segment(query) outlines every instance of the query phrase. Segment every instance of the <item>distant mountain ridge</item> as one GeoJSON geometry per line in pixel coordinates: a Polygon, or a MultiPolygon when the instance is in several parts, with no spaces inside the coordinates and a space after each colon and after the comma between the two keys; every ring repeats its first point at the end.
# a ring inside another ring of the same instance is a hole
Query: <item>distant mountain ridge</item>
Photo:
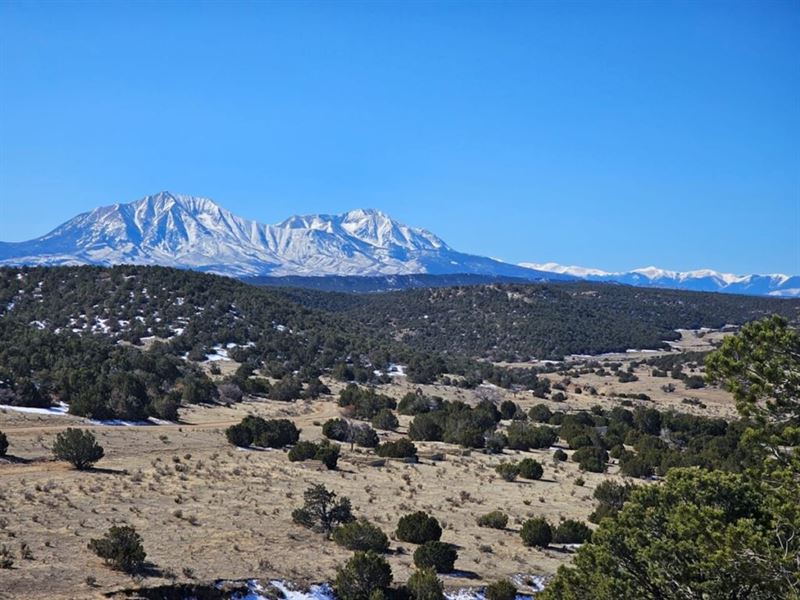
{"type": "Polygon", "coordinates": [[[524,263],[516,265],[489,258],[459,252],[429,231],[404,225],[377,209],[359,209],[336,215],[321,214],[291,217],[273,226],[238,217],[207,198],[176,194],[166,191],[129,203],[106,206],[78,215],[42,237],[23,242],[0,242],[0,266],[35,265],[49,266],[90,264],[108,266],[118,264],[156,265],[189,269],[237,277],[384,277],[426,275],[430,277],[364,283],[338,282],[355,289],[392,289],[445,285],[452,277],[434,281],[433,276],[470,275],[485,283],[512,278],[529,281],[570,280],[612,281],[630,285],[720,292],[793,297],[800,296],[800,277],[781,275],[732,275],[708,271],[680,273],[650,267],[620,274],[553,263],[524,263]]]}
{"type": "Polygon", "coordinates": [[[423,273],[440,274],[461,273],[512,276],[528,279],[552,279],[552,274],[538,274],[524,267],[455,251],[430,232],[401,224],[380,211],[360,209],[337,215],[294,216],[276,225],[266,225],[238,217],[209,199],[162,192],[131,203],[102,207],[75,217],[44,236],[27,242],[0,244],[0,265],[29,265],[128,264],[169,266],[235,276],[393,275],[423,273]]]}
{"type": "Polygon", "coordinates": [[[520,266],[561,275],[569,275],[585,280],[602,282],[611,281],[635,286],[656,287],[753,295],[768,295],[778,297],[800,297],[800,276],[790,276],[782,274],[752,275],[738,275],[705,269],[683,272],[666,270],[651,266],[624,272],[608,272],[596,269],[573,266],[565,266],[554,263],[521,263],[520,266]]]}

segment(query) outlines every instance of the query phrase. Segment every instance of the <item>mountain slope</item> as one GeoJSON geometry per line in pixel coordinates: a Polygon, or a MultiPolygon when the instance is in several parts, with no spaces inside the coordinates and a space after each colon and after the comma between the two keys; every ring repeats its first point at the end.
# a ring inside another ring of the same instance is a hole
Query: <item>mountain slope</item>
{"type": "Polygon", "coordinates": [[[685,272],[672,271],[651,267],[637,269],[627,272],[608,272],[596,269],[573,266],[565,266],[554,263],[523,263],[519,265],[541,272],[547,272],[563,275],[569,275],[589,281],[608,282],[615,282],[643,287],[655,287],[752,295],[768,295],[778,297],[800,297],[800,276],[789,276],[781,274],[757,275],[737,275],[705,269],[685,272]]]}
{"type": "Polygon", "coordinates": [[[41,265],[45,266],[91,264],[99,265],[130,264],[171,266],[234,276],[284,275],[389,275],[422,273],[441,274],[466,273],[520,277],[528,280],[545,278],[572,279],[568,276],[546,274],[487,258],[456,252],[431,232],[402,225],[380,211],[359,209],[339,215],[294,216],[276,225],[265,225],[238,217],[208,199],[163,192],[132,203],[102,207],[75,217],[41,238],[22,243],[0,243],[0,265],[41,265]]]}

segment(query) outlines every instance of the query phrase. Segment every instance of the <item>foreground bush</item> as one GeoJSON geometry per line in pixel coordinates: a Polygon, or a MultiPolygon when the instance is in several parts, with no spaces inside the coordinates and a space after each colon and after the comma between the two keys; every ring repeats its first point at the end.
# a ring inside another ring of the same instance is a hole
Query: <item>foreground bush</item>
{"type": "Polygon", "coordinates": [[[543,518],[537,517],[528,520],[524,523],[520,533],[524,545],[529,546],[545,548],[551,543],[553,536],[552,529],[548,522],[543,518]]]}
{"type": "Polygon", "coordinates": [[[55,459],[70,462],[76,469],[83,470],[88,468],[104,456],[104,450],[96,441],[95,437],[90,431],[70,428],[57,435],[52,449],[55,459]]]}
{"type": "Polygon", "coordinates": [[[515,600],[517,593],[517,588],[508,579],[502,579],[490,584],[485,591],[485,596],[486,600],[515,600]]]}
{"type": "Polygon", "coordinates": [[[412,574],[407,582],[406,587],[413,600],[443,600],[444,596],[442,583],[438,578],[434,569],[428,568],[423,568],[412,574]]]}
{"type": "Polygon", "coordinates": [[[763,480],[724,472],[688,468],[671,470],[662,484],[637,486],[615,518],[602,520],[591,541],[580,547],[570,567],[561,567],[541,597],[547,600],[582,598],[613,600],[620,598],[743,598],[749,600],[796,599],[794,591],[800,589],[797,560],[800,544],[786,532],[800,527],[797,510],[797,483],[787,480],[785,489],[777,490],[763,480]],[[786,515],[781,526],[774,521],[779,514],[786,515]],[[680,582],[681,594],[676,593],[676,582],[680,582]]]}
{"type": "Polygon", "coordinates": [[[372,551],[378,553],[382,553],[387,551],[389,546],[389,541],[387,536],[382,530],[365,519],[358,519],[360,520],[348,523],[339,526],[333,531],[332,538],[336,543],[350,550],[357,551],[372,551]]]}
{"type": "Polygon", "coordinates": [[[509,518],[506,514],[499,510],[497,510],[478,516],[477,523],[480,527],[484,527],[498,529],[503,529],[507,526],[509,518]]]}
{"type": "Polygon", "coordinates": [[[337,526],[354,521],[351,505],[349,498],[344,497],[338,500],[335,493],[328,490],[321,484],[310,486],[304,493],[304,506],[296,509],[292,512],[292,518],[295,523],[325,534],[329,536],[337,526]]]}
{"type": "Polygon", "coordinates": [[[141,538],[132,526],[114,526],[101,538],[89,540],[88,548],[105,561],[112,568],[129,573],[136,573],[142,570],[146,557],[141,538]]]}
{"type": "Polygon", "coordinates": [[[442,530],[436,518],[423,511],[419,511],[403,516],[398,522],[396,535],[399,540],[410,543],[419,544],[423,544],[430,541],[437,541],[441,538],[442,530]]]}
{"type": "Polygon", "coordinates": [[[591,529],[584,523],[580,521],[572,519],[566,519],[557,526],[553,533],[553,541],[557,543],[576,544],[581,544],[590,540],[592,535],[591,529]]]}
{"type": "Polygon", "coordinates": [[[416,549],[413,555],[414,564],[419,569],[430,568],[434,570],[438,573],[451,573],[454,569],[454,564],[457,559],[457,552],[452,545],[439,541],[430,541],[423,544],[416,549]]]}
{"type": "Polygon", "coordinates": [[[392,582],[391,568],[384,558],[374,552],[369,551],[365,552],[356,552],[352,558],[342,567],[338,571],[333,586],[338,598],[342,600],[367,600],[383,596],[375,596],[388,589],[392,582]]]}

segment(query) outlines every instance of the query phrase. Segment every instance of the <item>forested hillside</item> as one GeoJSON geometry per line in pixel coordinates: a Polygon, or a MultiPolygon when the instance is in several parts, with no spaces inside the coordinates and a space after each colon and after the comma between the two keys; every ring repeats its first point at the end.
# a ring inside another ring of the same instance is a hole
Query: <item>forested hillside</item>
{"type": "Polygon", "coordinates": [[[427,289],[363,296],[294,289],[266,289],[223,277],[167,268],[122,266],[110,268],[84,267],[0,269],[0,403],[45,406],[58,401],[68,402],[73,413],[100,418],[176,417],[178,404],[215,400],[219,392],[198,364],[223,353],[242,365],[231,383],[241,390],[283,399],[317,395],[324,388],[317,377],[324,374],[361,383],[380,380],[391,362],[407,364],[411,381],[432,382],[445,373],[458,375],[457,384],[471,387],[483,381],[535,390],[538,384],[535,369],[502,369],[486,361],[560,357],[572,353],[593,353],[637,347],[658,347],[676,336],[674,329],[740,323],[775,312],[796,320],[800,301],[631,288],[600,284],[566,284],[496,285],[427,289]]]}
{"type": "Polygon", "coordinates": [[[559,359],[568,354],[592,354],[636,348],[657,348],[666,346],[665,340],[677,339],[677,328],[722,327],[727,324],[741,324],[775,312],[793,320],[800,316],[800,301],[672,290],[635,288],[613,284],[578,283],[503,284],[412,290],[382,294],[362,295],[325,294],[302,290],[286,292],[307,306],[343,313],[376,331],[387,331],[417,350],[485,358],[495,360],[559,359]]]}

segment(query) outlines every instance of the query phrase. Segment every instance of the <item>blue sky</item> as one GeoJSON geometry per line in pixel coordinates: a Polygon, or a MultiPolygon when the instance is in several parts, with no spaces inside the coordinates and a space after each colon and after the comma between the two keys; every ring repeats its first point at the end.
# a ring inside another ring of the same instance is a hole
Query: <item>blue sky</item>
{"type": "Polygon", "coordinates": [[[653,264],[674,270],[707,267],[736,272],[800,272],[800,3],[796,2],[526,2],[60,3],[0,2],[0,240],[17,241],[41,235],[80,211],[165,190],[209,196],[241,216],[272,223],[294,214],[377,207],[407,223],[432,230],[457,249],[513,261],[553,261],[618,270],[653,264]]]}

